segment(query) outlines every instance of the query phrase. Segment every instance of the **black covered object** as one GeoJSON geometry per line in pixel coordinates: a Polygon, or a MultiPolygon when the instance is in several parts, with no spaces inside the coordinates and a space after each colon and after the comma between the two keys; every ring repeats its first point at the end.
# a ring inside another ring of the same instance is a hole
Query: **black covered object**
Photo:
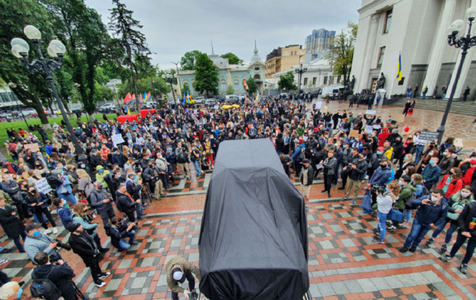
{"type": "Polygon", "coordinates": [[[304,200],[302,196],[286,175],[273,146],[269,140],[259,140],[227,141],[221,143],[212,177],[209,185],[201,227],[199,243],[199,264],[201,273],[200,290],[210,300],[226,299],[233,300],[301,299],[309,287],[308,267],[307,263],[308,255],[307,224],[304,200]]]}

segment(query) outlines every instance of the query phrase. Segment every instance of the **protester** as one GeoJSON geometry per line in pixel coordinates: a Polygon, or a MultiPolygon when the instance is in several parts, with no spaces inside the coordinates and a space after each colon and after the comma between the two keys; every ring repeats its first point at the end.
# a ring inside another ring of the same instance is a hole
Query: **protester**
{"type": "Polygon", "coordinates": [[[24,253],[25,251],[24,247],[20,241],[20,236],[25,243],[27,236],[25,232],[25,226],[21,221],[16,215],[15,211],[10,207],[5,205],[5,199],[0,197],[0,223],[6,235],[13,240],[16,246],[20,253],[24,253]]]}
{"type": "Polygon", "coordinates": [[[394,202],[396,197],[398,197],[400,191],[400,187],[396,183],[391,183],[386,186],[386,191],[382,193],[383,192],[379,190],[377,197],[378,211],[377,215],[378,217],[378,224],[377,228],[372,231],[381,238],[375,238],[372,242],[379,244],[385,244],[386,228],[386,222],[388,214],[392,210],[392,206],[394,202]]]}
{"type": "Polygon", "coordinates": [[[132,245],[136,245],[139,243],[135,239],[136,232],[133,228],[137,225],[132,222],[127,223],[123,220],[117,217],[113,217],[110,224],[105,225],[106,230],[107,234],[111,237],[111,244],[115,247],[120,250],[128,250],[132,245]],[[124,239],[128,238],[129,240],[128,242],[124,239]]]}
{"type": "Polygon", "coordinates": [[[54,262],[62,258],[61,257],[58,251],[57,246],[58,243],[50,238],[45,234],[41,234],[41,226],[36,223],[32,222],[27,225],[25,230],[27,235],[25,241],[25,250],[28,256],[33,263],[35,255],[39,252],[46,252],[50,258],[53,258],[54,262]]]}
{"type": "Polygon", "coordinates": [[[98,181],[94,182],[95,189],[90,193],[91,206],[95,208],[101,217],[104,225],[108,223],[115,215],[113,206],[114,202],[109,196],[104,189],[102,183],[98,181]]]}

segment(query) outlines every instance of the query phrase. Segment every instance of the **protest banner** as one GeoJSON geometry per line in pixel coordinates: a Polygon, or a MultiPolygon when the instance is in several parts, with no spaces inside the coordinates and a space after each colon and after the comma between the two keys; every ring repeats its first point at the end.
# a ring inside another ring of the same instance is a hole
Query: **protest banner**
{"type": "Polygon", "coordinates": [[[121,134],[114,134],[116,135],[112,135],[111,138],[114,144],[117,145],[125,142],[121,134]]]}
{"type": "Polygon", "coordinates": [[[43,178],[35,182],[35,187],[37,191],[42,193],[45,194],[46,194],[53,190],[52,189],[48,183],[46,179],[47,178],[43,178]]]}

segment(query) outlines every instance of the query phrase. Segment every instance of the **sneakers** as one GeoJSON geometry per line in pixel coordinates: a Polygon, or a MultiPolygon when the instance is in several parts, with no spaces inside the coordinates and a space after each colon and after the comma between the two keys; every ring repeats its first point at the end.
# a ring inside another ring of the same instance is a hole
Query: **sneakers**
{"type": "Polygon", "coordinates": [[[43,232],[47,235],[49,235],[51,233],[51,229],[47,228],[49,229],[47,229],[43,232]]]}
{"type": "Polygon", "coordinates": [[[105,286],[107,284],[105,282],[101,281],[97,283],[95,283],[96,287],[101,288],[105,286]]]}
{"type": "Polygon", "coordinates": [[[15,251],[11,248],[4,248],[0,253],[9,253],[15,251]]]}
{"type": "Polygon", "coordinates": [[[400,254],[401,253],[405,253],[409,250],[408,247],[404,246],[403,247],[399,249],[400,254]]]}
{"type": "Polygon", "coordinates": [[[390,226],[386,229],[389,231],[393,231],[397,229],[396,227],[392,225],[393,226],[390,226]]]}
{"type": "Polygon", "coordinates": [[[440,250],[440,253],[445,253],[447,250],[447,245],[445,244],[443,244],[440,250]]]}
{"type": "Polygon", "coordinates": [[[149,206],[149,204],[147,203],[143,203],[142,206],[145,207],[149,206]]]}
{"type": "Polygon", "coordinates": [[[352,202],[352,205],[357,205],[356,201],[354,199],[352,202]]]}
{"type": "Polygon", "coordinates": [[[339,187],[338,190],[344,190],[346,188],[344,187],[339,187]]]}
{"type": "Polygon", "coordinates": [[[378,244],[385,244],[385,242],[377,238],[375,238],[371,241],[378,244]]]}
{"type": "Polygon", "coordinates": [[[342,200],[348,200],[348,198],[349,197],[346,196],[342,197],[342,200]]]}
{"type": "Polygon", "coordinates": [[[376,235],[380,235],[380,231],[376,229],[373,229],[372,232],[376,235]]]}
{"type": "Polygon", "coordinates": [[[321,193],[327,193],[327,190],[322,190],[321,193]]]}
{"type": "Polygon", "coordinates": [[[466,274],[467,274],[468,269],[468,265],[466,264],[462,264],[460,267],[460,269],[461,273],[466,274]]]}
{"type": "Polygon", "coordinates": [[[442,256],[441,255],[440,260],[442,260],[443,262],[447,262],[453,259],[452,258],[450,255],[447,254],[442,256]]]}
{"type": "Polygon", "coordinates": [[[138,245],[138,242],[136,241],[134,241],[129,243],[132,245],[138,245]]]}
{"type": "Polygon", "coordinates": [[[399,227],[407,229],[412,228],[408,225],[409,224],[403,223],[399,225],[399,227]]]}
{"type": "Polygon", "coordinates": [[[99,279],[102,281],[107,278],[107,277],[111,275],[111,273],[109,272],[104,273],[100,274],[99,279]]]}
{"type": "Polygon", "coordinates": [[[59,233],[58,232],[58,229],[55,227],[52,228],[52,233],[55,234],[59,233]]]}
{"type": "Polygon", "coordinates": [[[435,239],[431,238],[427,240],[426,245],[430,245],[435,241],[433,240],[435,239]]]}
{"type": "Polygon", "coordinates": [[[10,260],[6,259],[2,259],[1,261],[0,259],[0,265],[2,265],[8,262],[10,260]]]}
{"type": "Polygon", "coordinates": [[[415,252],[417,248],[414,246],[413,246],[408,250],[413,253],[415,252]]]}

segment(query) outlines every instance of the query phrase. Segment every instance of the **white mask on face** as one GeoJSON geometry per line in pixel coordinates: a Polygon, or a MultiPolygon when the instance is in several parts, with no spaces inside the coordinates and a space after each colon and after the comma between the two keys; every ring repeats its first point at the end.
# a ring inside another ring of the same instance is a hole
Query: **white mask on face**
{"type": "Polygon", "coordinates": [[[440,200],[435,196],[431,196],[431,201],[433,202],[437,202],[440,200]]]}
{"type": "Polygon", "coordinates": [[[463,198],[467,198],[472,194],[469,192],[463,192],[462,190],[461,194],[463,198]]]}

